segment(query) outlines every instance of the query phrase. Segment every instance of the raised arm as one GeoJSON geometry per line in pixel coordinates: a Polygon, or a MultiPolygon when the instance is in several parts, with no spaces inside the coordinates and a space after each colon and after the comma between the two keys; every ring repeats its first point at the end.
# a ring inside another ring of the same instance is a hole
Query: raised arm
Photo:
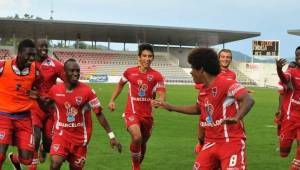
{"type": "Polygon", "coordinates": [[[112,94],[108,107],[109,107],[110,111],[114,111],[116,107],[115,103],[115,99],[119,96],[121,92],[124,87],[124,85],[127,83],[121,80],[120,81],[116,86],[115,89],[112,94]]]}

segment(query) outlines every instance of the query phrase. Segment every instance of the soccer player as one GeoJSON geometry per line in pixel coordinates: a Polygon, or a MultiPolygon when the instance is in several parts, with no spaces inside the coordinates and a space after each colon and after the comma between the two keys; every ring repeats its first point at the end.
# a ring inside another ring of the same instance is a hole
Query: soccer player
{"type": "MultiPolygon", "coordinates": [[[[231,50],[227,49],[221,49],[218,54],[218,56],[220,63],[221,70],[220,75],[224,76],[225,77],[229,80],[236,80],[236,73],[229,69],[229,67],[232,61],[232,54],[231,50]]],[[[204,138],[205,134],[204,128],[199,125],[198,136],[198,145],[197,143],[194,150],[197,155],[201,150],[204,142],[204,138]]],[[[196,84],[195,87],[197,89],[201,92],[201,88],[202,90],[204,86],[203,84],[196,84]]]]}
{"type": "Polygon", "coordinates": [[[215,169],[219,162],[221,166],[221,169],[245,169],[246,167],[245,141],[246,137],[244,131],[243,118],[250,110],[254,103],[247,90],[234,80],[228,80],[226,77],[219,75],[220,71],[218,56],[214,50],[209,48],[196,48],[188,55],[188,61],[191,65],[192,69],[191,74],[195,83],[203,83],[204,87],[202,93],[199,93],[197,103],[189,106],[178,106],[172,105],[163,101],[154,101],[153,106],[159,106],[170,111],[174,111],[185,114],[194,115],[200,114],[200,125],[205,128],[205,138],[203,147],[196,159],[193,168],[195,170],[208,170],[215,169]]]}
{"type": "Polygon", "coordinates": [[[102,108],[95,92],[87,85],[78,81],[80,76],[80,68],[77,62],[73,59],[68,59],[64,65],[65,79],[64,83],[58,84],[53,86],[48,93],[48,97],[42,97],[41,99],[46,105],[55,107],[56,110],[54,118],[55,122],[50,153],[51,157],[51,161],[50,170],[59,170],[64,161],[68,160],[70,169],[75,170],[79,170],[83,169],[84,164],[87,152],[87,146],[90,140],[92,131],[92,126],[91,109],[95,113],[99,122],[108,134],[111,146],[117,148],[119,152],[121,152],[122,146],[117,140],[108,123],[102,111],[102,108]]]}
{"type": "Polygon", "coordinates": [[[284,59],[282,59],[276,60],[277,72],[281,82],[285,85],[289,85],[288,84],[290,81],[292,85],[292,92],[289,102],[286,114],[286,121],[283,121],[281,127],[280,133],[281,137],[280,140],[282,141],[280,144],[280,148],[281,156],[287,156],[290,151],[292,142],[295,138],[297,141],[297,148],[295,157],[293,161],[292,160],[291,169],[293,170],[300,169],[300,130],[299,126],[300,122],[300,116],[299,112],[300,108],[300,100],[299,102],[300,94],[300,82],[298,78],[300,75],[300,67],[298,66],[300,63],[300,46],[296,48],[295,55],[295,62],[297,63],[297,67],[288,69],[284,74],[282,70],[283,66],[288,62],[284,59]]]}
{"type": "MultiPolygon", "coordinates": [[[[289,103],[289,102],[293,89],[291,82],[289,81],[287,85],[286,85],[281,82],[279,82],[279,86],[280,86],[278,91],[279,95],[279,101],[278,108],[275,114],[274,121],[275,124],[277,124],[277,135],[279,138],[280,139],[281,126],[282,122],[286,119],[286,114],[289,103]]],[[[295,68],[297,65],[297,63],[295,62],[290,62],[288,69],[291,68],[295,68]]],[[[288,154],[289,153],[281,152],[281,156],[285,158],[288,154]]],[[[279,140],[279,142],[283,141],[284,140],[279,140]]]]}
{"type": "MultiPolygon", "coordinates": [[[[51,87],[56,84],[57,78],[64,80],[64,74],[63,65],[58,61],[51,58],[48,54],[48,41],[45,39],[37,39],[36,43],[36,47],[37,53],[35,61],[36,67],[39,72],[39,76],[36,82],[35,81],[35,86],[40,96],[47,96],[48,93],[51,87]]],[[[34,129],[35,135],[35,140],[36,148],[37,150],[40,143],[41,133],[42,132],[43,141],[43,145],[40,149],[39,157],[41,163],[45,161],[46,154],[50,152],[53,124],[54,122],[52,113],[45,113],[39,108],[35,108],[34,113],[32,116],[33,121],[32,121],[34,129]]],[[[36,170],[38,161],[37,159],[37,153],[35,153],[34,158],[32,164],[28,170],[36,170]]]]}
{"type": "MultiPolygon", "coordinates": [[[[34,147],[33,136],[32,131],[31,114],[30,110],[33,105],[36,104],[34,99],[30,98],[28,92],[31,90],[36,77],[36,73],[35,64],[33,63],[35,52],[35,45],[33,41],[28,39],[25,39],[19,43],[17,57],[14,59],[0,62],[0,169],[2,169],[2,165],[5,159],[5,156],[9,145],[16,145],[18,149],[18,156],[9,155],[12,162],[17,161],[25,165],[31,165],[34,147]]],[[[22,169],[18,163],[15,167],[17,170],[22,169]]]]}
{"type": "Polygon", "coordinates": [[[227,77],[227,79],[232,80],[236,80],[236,75],[234,71],[233,73],[233,71],[229,69],[229,67],[232,61],[232,54],[231,50],[227,49],[224,49],[220,50],[220,51],[218,55],[220,63],[221,69],[220,75],[221,74],[223,76],[227,77]]]}
{"type": "Polygon", "coordinates": [[[151,135],[151,132],[153,124],[152,110],[151,101],[156,97],[156,91],[159,95],[159,101],[165,101],[165,85],[164,80],[162,76],[159,72],[155,70],[150,67],[154,57],[153,47],[149,44],[140,44],[138,52],[138,59],[139,65],[135,67],[129,68],[123,73],[123,76],[117,85],[112,95],[109,105],[109,108],[112,112],[116,107],[115,100],[121,92],[124,86],[128,81],[129,85],[129,89],[126,109],[124,114],[125,118],[126,127],[131,136],[131,143],[130,147],[132,162],[132,170],[140,170],[140,165],[144,158],[146,150],[146,144],[151,135]]]}

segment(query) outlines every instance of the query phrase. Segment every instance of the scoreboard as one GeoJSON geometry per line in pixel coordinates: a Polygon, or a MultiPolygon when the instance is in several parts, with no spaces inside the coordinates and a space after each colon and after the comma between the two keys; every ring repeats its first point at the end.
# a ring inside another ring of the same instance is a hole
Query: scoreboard
{"type": "Polygon", "coordinates": [[[269,40],[253,40],[252,45],[252,52],[253,56],[279,56],[279,41],[269,40]]]}

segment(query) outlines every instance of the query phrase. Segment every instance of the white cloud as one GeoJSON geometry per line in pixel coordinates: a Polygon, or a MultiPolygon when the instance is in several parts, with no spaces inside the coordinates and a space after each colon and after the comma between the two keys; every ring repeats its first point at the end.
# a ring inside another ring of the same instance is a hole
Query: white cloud
{"type": "Polygon", "coordinates": [[[31,6],[32,5],[31,0],[0,0],[0,16],[3,17],[10,16],[14,16],[14,14],[24,15],[22,14],[26,13],[30,13],[28,11],[30,10],[31,6]]]}
{"type": "MultiPolygon", "coordinates": [[[[19,0],[18,4],[20,5],[18,5],[20,9],[21,7],[21,11],[22,10],[25,12],[29,10],[31,6],[31,4],[30,0],[19,0]]],[[[18,0],[14,0],[17,1],[18,1],[18,0]]]]}
{"type": "Polygon", "coordinates": [[[14,1],[0,0],[0,10],[2,11],[3,10],[7,10],[9,8],[13,7],[15,3],[14,1]]]}

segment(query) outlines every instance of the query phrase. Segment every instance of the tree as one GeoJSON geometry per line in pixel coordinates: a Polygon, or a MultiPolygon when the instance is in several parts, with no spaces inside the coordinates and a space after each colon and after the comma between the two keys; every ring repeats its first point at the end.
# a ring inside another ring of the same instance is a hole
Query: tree
{"type": "Polygon", "coordinates": [[[16,14],[13,16],[8,16],[5,18],[14,19],[31,19],[42,20],[43,18],[36,16],[36,17],[33,15],[26,13],[25,13],[23,17],[21,17],[17,14],[16,14]]]}
{"type": "Polygon", "coordinates": [[[20,18],[18,14],[15,14],[14,18],[17,19],[19,19],[20,18]]]}
{"type": "Polygon", "coordinates": [[[24,19],[33,19],[34,17],[34,15],[32,15],[25,13],[24,15],[24,19]]]}

